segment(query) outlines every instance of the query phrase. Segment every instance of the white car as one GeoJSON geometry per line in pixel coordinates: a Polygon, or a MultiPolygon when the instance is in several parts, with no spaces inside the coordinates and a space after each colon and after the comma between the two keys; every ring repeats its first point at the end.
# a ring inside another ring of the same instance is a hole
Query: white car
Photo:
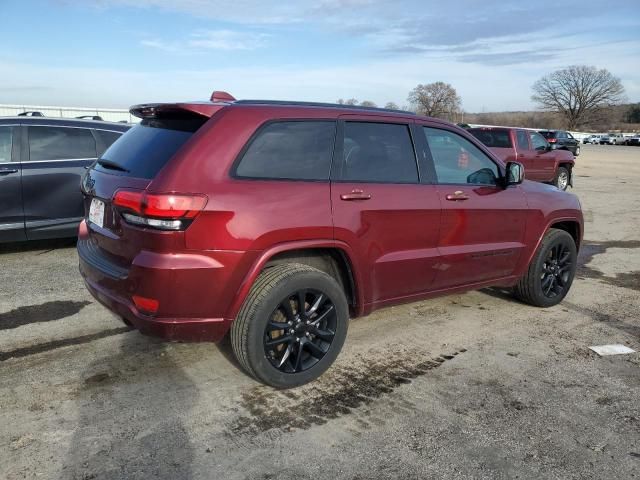
{"type": "Polygon", "coordinates": [[[586,136],[583,140],[583,144],[598,144],[600,140],[601,136],[601,135],[592,134],[587,137],[586,136]]]}
{"type": "Polygon", "coordinates": [[[602,136],[599,141],[600,144],[619,145],[623,145],[625,140],[623,135],[621,134],[610,133],[602,136]]]}

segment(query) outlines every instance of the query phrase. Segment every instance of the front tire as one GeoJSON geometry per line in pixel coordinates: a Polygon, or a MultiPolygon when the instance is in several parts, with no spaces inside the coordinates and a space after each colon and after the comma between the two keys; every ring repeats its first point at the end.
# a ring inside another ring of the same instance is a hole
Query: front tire
{"type": "Polygon", "coordinates": [[[266,269],[258,276],[231,329],[231,340],[234,353],[245,371],[261,382],[277,388],[290,388],[305,384],[317,378],[331,366],[340,352],[346,338],[349,317],[347,300],[344,292],[336,280],[324,272],[306,265],[293,263],[277,265],[266,269]]]}
{"type": "Polygon", "coordinates": [[[580,155],[580,146],[577,146],[575,151],[574,156],[576,157],[580,155]]]}
{"type": "Polygon", "coordinates": [[[551,228],[545,235],[525,274],[519,281],[514,289],[515,296],[524,302],[537,307],[550,307],[556,305],[562,301],[570,289],[574,278],[577,265],[577,249],[573,237],[565,231],[551,228]]]}
{"type": "Polygon", "coordinates": [[[554,181],[554,185],[559,189],[565,191],[569,184],[570,175],[569,170],[565,167],[558,167],[554,181]]]}

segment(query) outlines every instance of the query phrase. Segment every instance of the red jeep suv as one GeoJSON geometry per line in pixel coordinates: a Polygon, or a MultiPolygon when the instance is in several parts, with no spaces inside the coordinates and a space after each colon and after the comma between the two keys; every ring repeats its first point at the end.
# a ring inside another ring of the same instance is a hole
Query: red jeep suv
{"type": "Polygon", "coordinates": [[[534,306],[549,307],[562,301],[575,277],[577,251],[583,234],[582,210],[576,196],[547,185],[524,181],[524,168],[516,162],[504,163],[470,134],[450,123],[405,112],[314,103],[236,100],[225,92],[215,92],[209,102],[147,104],[132,107],[131,112],[142,120],[105,151],[83,178],[86,218],[80,225],[78,247],[81,273],[92,296],[140,331],[173,340],[221,340],[230,329],[232,347],[242,367],[256,379],[279,388],[298,386],[319,376],[334,362],[346,338],[349,317],[363,316],[383,306],[489,286],[512,287],[517,297],[534,306]]]}

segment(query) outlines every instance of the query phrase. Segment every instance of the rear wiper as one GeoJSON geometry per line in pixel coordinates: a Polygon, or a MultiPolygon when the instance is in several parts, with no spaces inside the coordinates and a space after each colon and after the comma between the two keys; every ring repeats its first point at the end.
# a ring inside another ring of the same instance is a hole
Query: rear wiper
{"type": "Polygon", "coordinates": [[[98,161],[97,159],[97,164],[105,168],[110,169],[121,171],[127,173],[131,172],[130,171],[115,162],[109,160],[103,159],[99,159],[98,161]]]}

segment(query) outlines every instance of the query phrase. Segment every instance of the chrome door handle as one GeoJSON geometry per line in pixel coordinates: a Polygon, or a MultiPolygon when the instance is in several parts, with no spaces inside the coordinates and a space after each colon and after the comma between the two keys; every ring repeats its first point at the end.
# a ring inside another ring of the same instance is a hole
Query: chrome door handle
{"type": "Polygon", "coordinates": [[[353,189],[350,193],[346,194],[341,194],[340,196],[341,200],[346,201],[368,200],[371,199],[371,195],[369,194],[364,193],[363,191],[358,189],[353,189]]]}
{"type": "Polygon", "coordinates": [[[452,194],[447,194],[445,198],[449,201],[461,201],[468,200],[470,197],[463,192],[461,191],[457,191],[452,194]]]}
{"type": "Polygon", "coordinates": [[[18,172],[18,169],[0,169],[0,175],[6,175],[16,173],[18,172]]]}

